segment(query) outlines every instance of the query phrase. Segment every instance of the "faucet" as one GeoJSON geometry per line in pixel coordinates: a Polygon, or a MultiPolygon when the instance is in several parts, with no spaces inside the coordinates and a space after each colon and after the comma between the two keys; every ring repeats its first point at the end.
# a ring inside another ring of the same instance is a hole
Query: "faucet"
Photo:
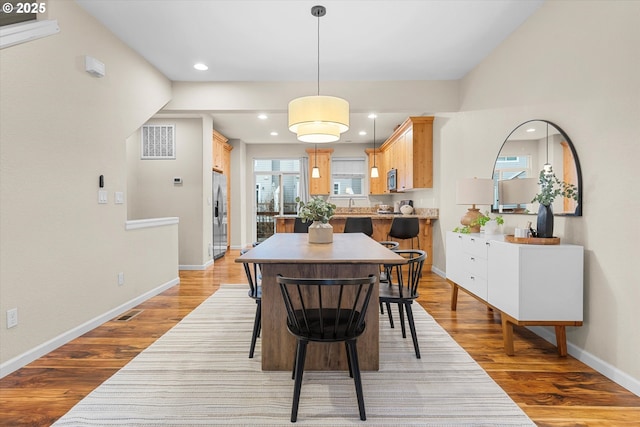
{"type": "Polygon", "coordinates": [[[355,203],[353,199],[354,198],[349,198],[349,200],[348,207],[351,208],[355,205],[355,203]]]}

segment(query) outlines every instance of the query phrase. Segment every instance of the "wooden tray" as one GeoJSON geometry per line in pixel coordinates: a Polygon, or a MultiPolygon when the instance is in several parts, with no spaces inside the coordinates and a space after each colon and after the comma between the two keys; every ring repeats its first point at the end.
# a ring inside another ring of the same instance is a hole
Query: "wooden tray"
{"type": "Polygon", "coordinates": [[[524,238],[516,237],[513,235],[505,235],[505,241],[512,243],[525,244],[550,245],[560,245],[560,237],[543,238],[533,237],[528,237],[524,238]]]}

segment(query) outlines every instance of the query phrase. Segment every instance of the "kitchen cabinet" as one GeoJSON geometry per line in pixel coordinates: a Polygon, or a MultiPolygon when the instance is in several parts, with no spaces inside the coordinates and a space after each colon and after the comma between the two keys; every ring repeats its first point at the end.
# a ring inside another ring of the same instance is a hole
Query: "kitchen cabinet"
{"type": "Polygon", "coordinates": [[[227,172],[227,179],[230,166],[230,152],[233,147],[228,143],[228,139],[217,131],[213,130],[212,139],[212,168],[219,172],[227,172]]]}
{"type": "Polygon", "coordinates": [[[514,355],[513,340],[513,326],[554,326],[559,355],[565,356],[567,352],[565,326],[581,326],[583,321],[583,247],[575,245],[549,245],[515,244],[504,241],[501,235],[489,236],[448,232],[446,239],[446,249],[447,279],[453,286],[452,292],[451,309],[456,311],[458,290],[461,289],[501,314],[505,352],[510,355],[514,355]]]}
{"type": "Polygon", "coordinates": [[[305,150],[309,156],[309,189],[310,195],[331,195],[331,155],[334,149],[321,149],[309,148],[305,150]],[[320,172],[320,178],[312,178],[312,168],[317,165],[320,172]]]}
{"type": "MultiPolygon", "coordinates": [[[[231,157],[230,153],[233,148],[228,142],[228,138],[221,134],[215,130],[213,130],[212,137],[212,170],[223,173],[226,177],[226,191],[227,221],[228,230],[231,230],[231,186],[230,171],[231,157]]],[[[230,231],[227,234],[227,246],[230,247],[230,231]]]]}
{"type": "Polygon", "coordinates": [[[374,149],[364,149],[368,157],[369,173],[368,172],[369,180],[369,194],[377,195],[389,193],[387,189],[386,174],[387,169],[385,165],[385,158],[383,154],[380,150],[376,150],[374,155],[374,149]],[[377,178],[370,177],[370,172],[371,168],[374,164],[377,166],[379,174],[377,178]],[[374,156],[375,158],[375,164],[374,161],[374,156]]]}
{"type": "Polygon", "coordinates": [[[429,117],[409,117],[404,123],[400,125],[381,147],[385,157],[387,170],[397,168],[398,192],[414,189],[425,188],[432,188],[433,184],[433,123],[434,117],[429,117]]]}

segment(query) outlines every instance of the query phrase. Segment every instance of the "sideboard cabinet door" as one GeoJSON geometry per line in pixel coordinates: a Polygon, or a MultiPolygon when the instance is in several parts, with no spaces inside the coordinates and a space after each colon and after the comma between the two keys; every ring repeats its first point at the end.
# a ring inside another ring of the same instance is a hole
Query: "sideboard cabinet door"
{"type": "Polygon", "coordinates": [[[499,310],[520,321],[583,321],[583,247],[574,245],[528,245],[516,244],[500,241],[490,241],[488,248],[488,297],[487,302],[499,310]]]}

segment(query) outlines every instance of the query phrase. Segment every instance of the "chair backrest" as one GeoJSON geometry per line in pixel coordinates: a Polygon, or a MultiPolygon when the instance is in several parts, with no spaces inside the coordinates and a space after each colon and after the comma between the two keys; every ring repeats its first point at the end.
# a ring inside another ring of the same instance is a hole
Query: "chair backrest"
{"type": "Polygon", "coordinates": [[[373,228],[372,221],[371,217],[347,217],[345,222],[344,233],[356,233],[361,232],[365,234],[370,237],[373,235],[373,228]]]}
{"type": "Polygon", "coordinates": [[[389,249],[393,250],[398,248],[399,247],[399,243],[394,241],[381,241],[377,242],[389,249]]]}
{"type": "Polygon", "coordinates": [[[414,299],[418,297],[418,288],[422,270],[426,256],[426,252],[419,250],[395,250],[394,252],[408,260],[406,264],[398,264],[391,266],[387,266],[388,278],[391,284],[398,284],[401,298],[414,299]]]}
{"type": "MultiPolygon", "coordinates": [[[[250,295],[253,299],[259,297],[258,287],[260,284],[260,276],[261,278],[260,268],[259,264],[246,262],[243,264],[246,276],[249,284],[250,290],[250,295]]],[[[241,255],[249,251],[249,249],[242,249],[240,253],[241,255]]]]}
{"type": "Polygon", "coordinates": [[[407,239],[415,237],[419,235],[419,219],[416,217],[394,217],[392,221],[391,227],[389,232],[389,236],[401,239],[407,239]]]}
{"type": "Polygon", "coordinates": [[[303,222],[302,223],[302,218],[298,217],[296,217],[294,223],[294,233],[308,233],[308,229],[311,224],[311,221],[303,222]]]}
{"type": "Polygon", "coordinates": [[[284,277],[278,274],[277,281],[280,287],[287,313],[287,327],[294,336],[312,341],[325,342],[343,341],[356,338],[365,331],[365,314],[377,279],[374,274],[367,277],[355,278],[319,279],[284,277]]]}

